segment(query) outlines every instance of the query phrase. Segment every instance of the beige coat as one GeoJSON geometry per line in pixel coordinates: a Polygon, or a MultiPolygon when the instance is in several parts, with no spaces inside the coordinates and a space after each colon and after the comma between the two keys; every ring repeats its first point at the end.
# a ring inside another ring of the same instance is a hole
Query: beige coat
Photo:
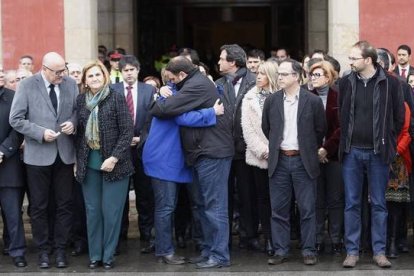
{"type": "Polygon", "coordinates": [[[262,154],[269,151],[269,145],[268,141],[263,132],[261,127],[262,117],[262,110],[259,104],[259,100],[257,96],[257,89],[258,88],[254,87],[247,92],[244,98],[242,103],[241,114],[241,120],[243,135],[245,141],[247,146],[246,151],[246,163],[250,165],[258,167],[264,169],[268,169],[268,164],[267,159],[261,158],[262,154]]]}

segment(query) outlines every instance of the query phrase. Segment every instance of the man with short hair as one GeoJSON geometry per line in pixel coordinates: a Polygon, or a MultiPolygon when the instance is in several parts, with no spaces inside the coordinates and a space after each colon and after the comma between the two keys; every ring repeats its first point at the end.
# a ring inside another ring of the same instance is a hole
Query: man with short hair
{"type": "Polygon", "coordinates": [[[228,179],[234,148],[232,136],[232,114],[233,105],[229,101],[229,96],[218,94],[215,85],[205,76],[186,58],[182,56],[171,58],[165,70],[169,80],[176,84],[179,93],[167,98],[163,101],[156,101],[151,108],[151,113],[155,116],[162,118],[173,117],[189,111],[212,107],[218,98],[222,100],[225,108],[223,116],[217,117],[217,122],[215,126],[202,128],[195,128],[181,127],[181,134],[182,144],[185,152],[187,164],[193,168],[193,177],[192,191],[200,216],[203,237],[200,256],[189,260],[199,268],[214,268],[230,266],[229,244],[228,193],[228,179]]]}
{"type": "Polygon", "coordinates": [[[19,69],[25,69],[31,72],[33,71],[34,67],[33,61],[33,57],[29,55],[24,55],[20,57],[19,64],[19,69]]]}
{"type": "MultiPolygon", "coordinates": [[[[142,159],[142,151],[145,140],[145,135],[142,135],[144,126],[148,118],[149,114],[148,110],[155,94],[155,88],[147,84],[138,81],[138,77],[140,69],[140,64],[136,57],[131,55],[125,55],[120,58],[118,66],[122,76],[123,82],[112,84],[111,87],[116,91],[124,95],[132,118],[134,123],[134,136],[131,142],[132,160],[136,171],[132,177],[136,198],[136,206],[138,214],[138,224],[140,233],[141,249],[141,253],[149,253],[154,251],[154,245],[151,233],[154,223],[154,198],[150,178],[144,174],[142,159]]],[[[128,219],[129,201],[127,199],[124,214],[124,218],[121,233],[126,239],[128,228],[128,219]]]]}
{"type": "Polygon", "coordinates": [[[71,225],[72,214],[71,209],[71,200],[73,181],[73,166],[75,161],[74,134],[77,122],[76,115],[76,98],[78,94],[78,88],[74,80],[64,75],[66,68],[64,59],[58,54],[54,52],[49,52],[43,58],[41,71],[35,75],[24,80],[20,83],[12,104],[10,115],[10,125],[17,131],[23,134],[25,142],[24,155],[24,162],[26,166],[30,205],[33,240],[39,251],[39,268],[49,268],[49,254],[52,246],[55,251],[55,261],[57,268],[63,268],[67,266],[65,250],[71,225]],[[54,243],[49,245],[49,230],[48,223],[51,218],[48,213],[48,205],[52,203],[56,210],[54,220],[54,235],[50,239],[54,243]]]}
{"type": "Polygon", "coordinates": [[[253,73],[258,73],[258,68],[261,63],[265,60],[265,56],[263,51],[259,49],[251,49],[247,54],[247,68],[253,73]]]}
{"type": "Polygon", "coordinates": [[[316,218],[315,214],[316,182],[320,172],[318,153],[327,129],[325,113],[323,103],[319,96],[315,95],[300,87],[300,77],[302,73],[302,67],[300,63],[294,60],[288,59],[281,62],[278,69],[278,84],[282,90],[271,95],[265,100],[262,118],[262,129],[269,141],[269,165],[268,172],[272,215],[271,219],[273,246],[276,254],[267,261],[270,266],[286,262],[290,246],[290,211],[292,191],[294,191],[299,210],[300,218],[302,250],[303,261],[305,265],[315,265],[317,261],[315,246],[316,240],[316,218]]]}
{"type": "Polygon", "coordinates": [[[258,251],[262,249],[259,242],[258,225],[257,193],[253,175],[253,167],[246,164],[245,156],[246,154],[246,144],[243,137],[241,122],[241,107],[244,96],[249,90],[255,86],[256,79],[256,75],[246,68],[246,55],[244,50],[237,44],[232,44],[228,45],[222,45],[221,50],[219,63],[219,69],[223,77],[216,81],[217,86],[222,87],[224,94],[228,96],[232,106],[233,130],[233,142],[235,146],[235,153],[233,158],[229,186],[229,191],[230,217],[232,217],[233,192],[236,185],[239,198],[240,225],[239,230],[239,247],[258,251]]]}
{"type": "Polygon", "coordinates": [[[397,61],[398,65],[394,70],[395,73],[399,76],[405,80],[407,80],[408,75],[409,75],[414,72],[414,67],[410,65],[411,49],[408,45],[400,45],[397,50],[397,61]]]}
{"type": "Polygon", "coordinates": [[[5,86],[6,88],[11,90],[16,91],[17,86],[16,75],[16,70],[7,70],[4,74],[5,86]]]}
{"type": "Polygon", "coordinates": [[[369,194],[371,205],[371,225],[373,258],[375,263],[382,268],[387,268],[392,266],[385,255],[387,231],[387,211],[385,193],[389,177],[389,167],[396,153],[396,141],[404,122],[404,111],[403,96],[400,84],[396,78],[387,74],[377,63],[377,51],[368,41],[359,41],[353,45],[350,52],[349,59],[352,72],[339,81],[339,105],[341,132],[339,148],[339,159],[343,164],[343,173],[345,197],[344,223],[345,227],[344,240],[347,256],[343,263],[344,268],[354,268],[359,259],[361,224],[361,199],[365,172],[367,173],[369,194]]]}
{"type": "Polygon", "coordinates": [[[276,59],[279,63],[284,60],[288,58],[290,58],[290,56],[287,49],[285,48],[277,48],[273,51],[272,52],[272,57],[275,57],[276,59]]]}

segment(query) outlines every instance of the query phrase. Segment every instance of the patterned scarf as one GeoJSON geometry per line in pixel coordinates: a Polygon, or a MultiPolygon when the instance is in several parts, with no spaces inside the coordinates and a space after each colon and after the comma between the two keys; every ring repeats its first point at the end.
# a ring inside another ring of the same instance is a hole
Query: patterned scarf
{"type": "Polygon", "coordinates": [[[266,99],[271,93],[270,91],[267,91],[263,89],[261,89],[257,94],[257,95],[259,102],[259,103],[261,110],[263,110],[264,104],[264,103],[266,99]]]}
{"type": "Polygon", "coordinates": [[[86,127],[85,135],[88,145],[91,149],[96,150],[100,149],[100,144],[99,125],[98,118],[99,104],[110,94],[110,90],[108,86],[105,86],[102,90],[98,91],[94,96],[90,91],[86,92],[86,108],[91,112],[88,119],[86,127]]]}

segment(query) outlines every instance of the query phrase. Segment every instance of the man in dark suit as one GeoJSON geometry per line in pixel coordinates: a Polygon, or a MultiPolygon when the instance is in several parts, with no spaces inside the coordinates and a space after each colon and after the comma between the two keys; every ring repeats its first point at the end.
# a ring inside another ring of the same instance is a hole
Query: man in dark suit
{"type": "Polygon", "coordinates": [[[407,79],[410,74],[414,74],[414,67],[410,65],[411,49],[408,45],[400,45],[397,50],[397,60],[398,66],[395,67],[394,72],[395,73],[399,76],[406,81],[407,79]]]}
{"type": "Polygon", "coordinates": [[[23,137],[12,128],[9,123],[9,115],[14,93],[15,92],[4,87],[4,74],[0,71],[0,202],[2,210],[4,214],[3,218],[8,227],[7,228],[9,239],[9,245],[7,249],[9,254],[12,258],[16,267],[25,267],[27,264],[25,257],[26,246],[21,212],[24,181],[24,168],[20,159],[19,150],[23,137]]]}
{"type": "Polygon", "coordinates": [[[270,265],[278,264],[286,261],[289,250],[290,236],[290,225],[289,220],[290,204],[293,188],[299,209],[300,218],[303,262],[307,265],[314,265],[317,261],[315,249],[316,218],[315,214],[316,180],[320,172],[318,157],[318,149],[322,145],[322,141],[327,129],[324,107],[321,99],[317,96],[300,87],[299,83],[302,72],[301,64],[295,60],[287,59],[280,64],[278,71],[278,83],[282,90],[268,97],[265,102],[263,111],[262,124],[263,132],[269,140],[269,166],[268,170],[272,213],[271,223],[272,227],[272,236],[275,255],[267,261],[270,265]]]}
{"type": "MultiPolygon", "coordinates": [[[[119,64],[123,79],[123,82],[111,85],[114,90],[124,95],[126,99],[129,111],[134,121],[134,136],[131,143],[132,159],[135,169],[135,173],[132,178],[136,196],[136,206],[138,213],[138,223],[140,234],[140,239],[143,243],[141,246],[141,253],[149,253],[154,251],[154,245],[151,237],[151,233],[154,223],[154,201],[152,188],[150,178],[144,174],[142,162],[142,150],[145,139],[145,135],[143,135],[143,128],[148,119],[149,114],[148,110],[155,93],[155,88],[144,83],[138,81],[138,76],[140,68],[139,61],[133,55],[125,55],[120,59],[119,64]]],[[[126,239],[128,228],[128,221],[129,201],[127,198],[124,214],[123,225],[121,231],[121,236],[126,239]]]]}
{"type": "Polygon", "coordinates": [[[65,250],[71,226],[71,199],[73,183],[73,167],[75,160],[75,150],[73,140],[73,135],[76,125],[76,98],[78,94],[78,88],[74,80],[64,75],[66,68],[64,59],[58,54],[54,52],[49,52],[42,59],[42,71],[33,76],[25,79],[20,83],[11,108],[10,117],[10,125],[17,131],[23,134],[25,140],[24,161],[26,165],[31,208],[31,216],[33,240],[39,250],[39,268],[49,268],[49,256],[50,248],[49,239],[48,222],[51,218],[48,214],[48,205],[53,203],[56,209],[54,223],[53,247],[56,253],[56,266],[61,269],[67,266],[65,250]]]}

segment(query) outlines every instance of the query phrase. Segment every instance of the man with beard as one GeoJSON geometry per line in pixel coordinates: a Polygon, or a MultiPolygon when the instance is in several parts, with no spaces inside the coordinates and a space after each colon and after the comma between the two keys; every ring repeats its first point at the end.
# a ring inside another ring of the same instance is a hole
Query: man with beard
{"type": "Polygon", "coordinates": [[[354,268],[359,259],[359,251],[361,227],[361,199],[364,180],[364,174],[366,170],[369,181],[369,194],[371,201],[371,212],[372,218],[371,223],[373,258],[375,263],[382,268],[387,268],[392,266],[385,255],[386,237],[387,212],[385,194],[389,176],[389,165],[393,160],[396,153],[396,140],[404,122],[404,107],[401,87],[397,79],[388,75],[377,63],[377,53],[375,48],[366,41],[359,41],[353,45],[350,52],[349,59],[352,72],[339,82],[339,105],[341,132],[339,151],[339,160],[343,162],[343,172],[345,196],[345,209],[344,214],[346,258],[343,263],[344,268],[354,268]]]}

